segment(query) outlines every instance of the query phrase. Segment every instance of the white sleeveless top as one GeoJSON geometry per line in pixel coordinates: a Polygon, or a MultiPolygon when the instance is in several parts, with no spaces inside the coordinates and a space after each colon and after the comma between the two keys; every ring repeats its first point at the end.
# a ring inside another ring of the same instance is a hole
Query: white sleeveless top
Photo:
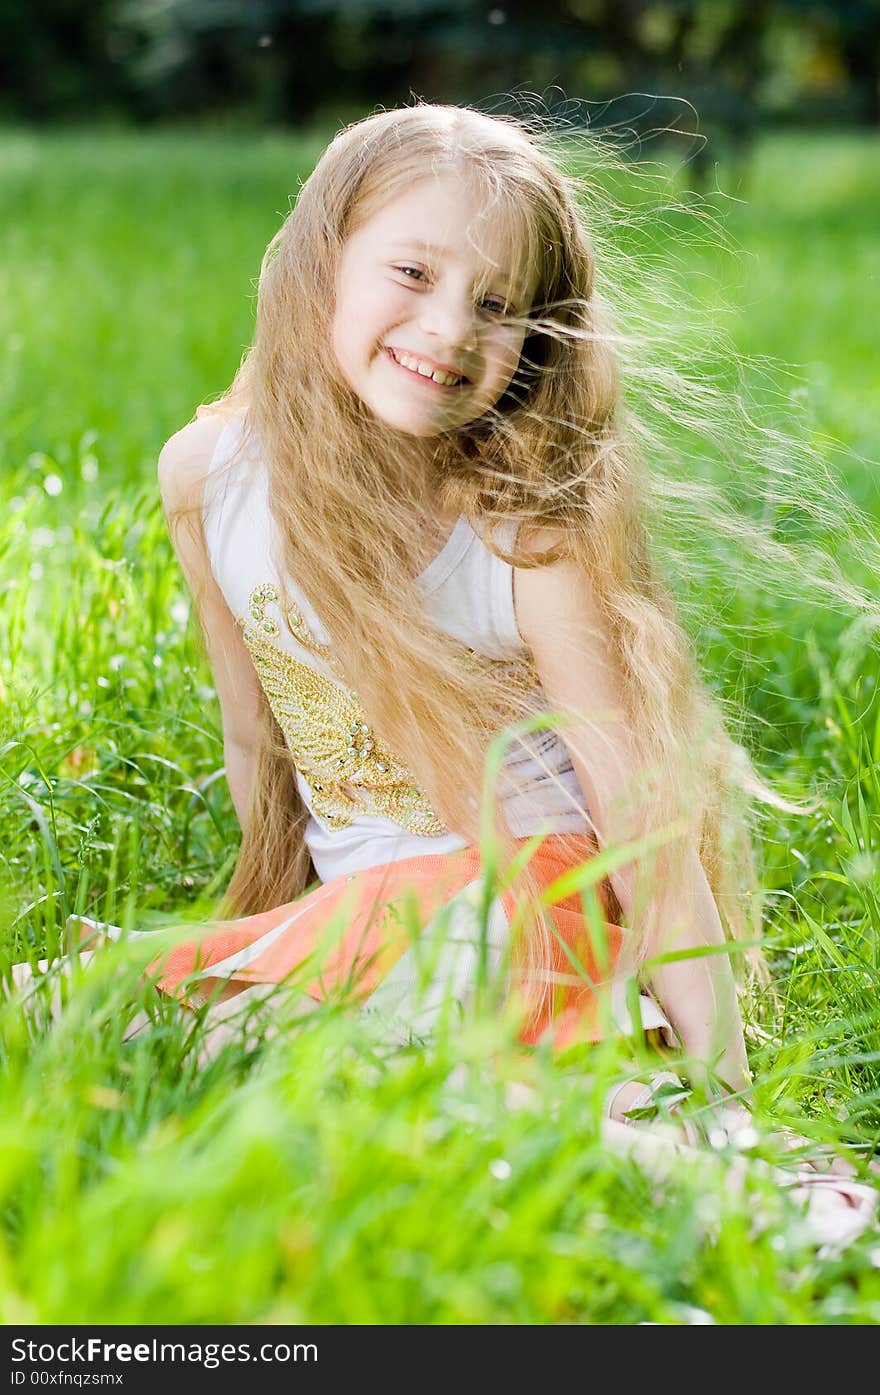
{"type": "MultiPolygon", "coordinates": [[[[375,739],[357,699],[335,670],[327,633],[310,602],[289,576],[282,588],[272,555],[276,536],[268,505],[267,473],[254,435],[245,436],[241,422],[226,422],[210,462],[203,503],[204,535],[212,573],[242,633],[271,708],[291,750],[298,787],[309,814],[305,837],[317,874],[323,882],[384,863],[460,849],[467,840],[443,826],[397,756],[375,739]]],[[[429,617],[440,628],[485,656],[510,663],[512,677],[523,676],[527,648],[518,632],[513,605],[513,568],[491,552],[463,516],[444,546],[417,578],[429,617]]],[[[505,761],[497,793],[508,827],[517,838],[539,832],[586,833],[585,801],[565,745],[555,732],[533,732],[505,761]]]]}

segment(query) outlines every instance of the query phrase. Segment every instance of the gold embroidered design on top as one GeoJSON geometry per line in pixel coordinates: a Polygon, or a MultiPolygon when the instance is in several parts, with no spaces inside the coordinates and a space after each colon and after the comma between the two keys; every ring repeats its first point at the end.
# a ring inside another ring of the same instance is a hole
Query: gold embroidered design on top
{"type": "MultiPolygon", "coordinates": [[[[414,834],[439,835],[448,831],[400,759],[376,740],[359,700],[347,687],[299,660],[270,641],[280,633],[280,622],[266,612],[268,606],[277,607],[294,639],[336,671],[329,647],[315,640],[297,606],[280,598],[277,588],[266,582],[250,593],[249,619],[238,619],[245,641],[273,714],[288,744],[295,765],[310,785],[314,811],[333,828],[345,827],[361,814],[386,817],[414,834]]],[[[534,683],[534,674],[526,663],[496,661],[510,672],[511,683],[534,683]]]]}
{"type": "Polygon", "coordinates": [[[270,583],[263,583],[255,588],[251,594],[249,602],[249,613],[260,630],[270,636],[276,636],[281,632],[278,620],[266,614],[266,605],[274,605],[280,610],[291,633],[308,651],[331,664],[331,652],[329,646],[321,644],[313,638],[304,618],[296,605],[290,601],[283,602],[276,587],[270,583]]]}
{"type": "Polygon", "coordinates": [[[272,712],[281,728],[296,766],[311,786],[313,810],[332,828],[344,828],[361,814],[386,817],[412,833],[435,836],[448,831],[414,781],[410,772],[377,742],[354,695],[331,678],[292,657],[246,621],[238,621],[272,712]]]}

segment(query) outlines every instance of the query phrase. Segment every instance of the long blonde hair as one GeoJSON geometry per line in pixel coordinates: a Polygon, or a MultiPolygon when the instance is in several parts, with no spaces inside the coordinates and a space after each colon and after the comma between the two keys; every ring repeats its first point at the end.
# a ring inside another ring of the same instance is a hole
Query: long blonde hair
{"type": "MultiPolygon", "coordinates": [[[[261,265],[255,341],[227,395],[204,410],[239,413],[258,438],[268,471],[271,508],[284,566],[319,613],[341,668],[379,737],[403,760],[447,828],[479,841],[483,774],[488,744],[513,721],[541,710],[535,694],[510,683],[508,674],[430,623],[412,573],[413,526],[432,506],[480,521],[488,545],[516,567],[543,566],[564,555],[579,567],[606,622],[628,720],[649,785],[644,814],[654,825],[687,813],[726,931],[737,936],[755,930],[754,872],[743,791],[755,783],[748,760],[726,733],[718,708],[698,676],[671,595],[652,564],[635,435],[622,406],[616,336],[609,306],[597,287],[592,243],[570,179],[545,146],[516,122],[461,108],[420,105],[373,115],[338,133],[304,185],[261,265]],[[480,419],[435,439],[432,450],[414,452],[413,439],[376,421],[334,369],[329,352],[338,261],[346,238],[378,208],[427,174],[469,178],[539,280],[518,370],[502,399],[480,419]],[[514,550],[501,548],[497,526],[516,524],[514,550]],[[552,549],[535,549],[536,528],[554,529],[552,549]]],[[[302,843],[304,815],[280,733],[266,705],[251,807],[226,906],[239,915],[293,898],[314,873],[302,843]]],[[[526,950],[530,981],[540,985],[548,947],[546,923],[538,913],[526,950]]],[[[512,851],[510,835],[499,812],[493,826],[501,850],[512,851]]],[[[547,985],[531,996],[538,1009],[547,985]]]]}

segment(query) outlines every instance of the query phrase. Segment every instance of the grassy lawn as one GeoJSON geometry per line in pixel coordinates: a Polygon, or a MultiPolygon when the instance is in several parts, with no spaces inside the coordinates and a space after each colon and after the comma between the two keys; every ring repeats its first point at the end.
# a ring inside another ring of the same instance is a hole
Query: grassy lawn
{"type": "MultiPolygon", "coordinates": [[[[837,1258],[810,1248],[787,1198],[755,1178],[739,1200],[679,1178],[659,1187],[597,1144],[598,1088],[583,1088],[584,1060],[518,1059],[505,1022],[481,1017],[424,1048],[391,1046],[373,1023],[333,1006],[300,1019],[290,993],[275,994],[269,1012],[285,1029],[269,1039],[265,1012],[249,1021],[205,1071],[198,1068],[199,1022],[183,1021],[138,978],[145,959],[132,945],[115,948],[77,984],[58,1023],[3,1008],[0,1122],[0,1318],[3,1322],[691,1322],[696,1309],[719,1323],[843,1323],[880,1321],[880,1236],[870,1233],[837,1258]],[[509,1109],[507,1082],[528,1068],[539,1100],[509,1109]],[[135,1011],[149,1012],[151,1029],[123,1042],[135,1011]]],[[[70,911],[137,927],[205,916],[232,869],[238,830],[223,777],[219,713],[157,503],[154,462],[163,441],[228,382],[249,339],[259,257],[322,143],[279,136],[74,133],[0,134],[0,948],[7,961],[54,954],[70,911]]],[[[789,1119],[815,1137],[870,1151],[880,1135],[878,665],[870,627],[833,605],[737,576],[737,544],[705,541],[710,590],[693,601],[685,575],[674,578],[711,680],[735,714],[761,771],[790,794],[815,798],[812,813],[763,815],[761,847],[774,992],[753,993],[746,1004],[761,1123],[789,1119]]],[[[670,266],[747,359],[746,377],[771,418],[791,408],[802,440],[870,517],[878,518],[879,287],[873,233],[880,193],[877,144],[856,136],[793,135],[766,141],[742,171],[719,171],[730,251],[702,237],[684,251],[670,219],[647,223],[656,267],[670,266]]],[[[868,533],[862,558],[846,543],[833,515],[809,517],[810,536],[862,587],[875,581],[868,533]]],[[[589,1060],[600,1081],[618,1065],[613,1043],[589,1060]]]]}

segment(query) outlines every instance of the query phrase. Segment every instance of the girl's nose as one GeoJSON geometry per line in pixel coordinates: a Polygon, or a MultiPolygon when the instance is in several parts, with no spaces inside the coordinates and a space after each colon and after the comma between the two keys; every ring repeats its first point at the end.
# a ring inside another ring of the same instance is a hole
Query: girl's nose
{"type": "Polygon", "coordinates": [[[426,298],[420,318],[422,331],[444,341],[449,348],[474,348],[476,334],[474,309],[472,303],[455,296],[435,293],[426,298]]]}

